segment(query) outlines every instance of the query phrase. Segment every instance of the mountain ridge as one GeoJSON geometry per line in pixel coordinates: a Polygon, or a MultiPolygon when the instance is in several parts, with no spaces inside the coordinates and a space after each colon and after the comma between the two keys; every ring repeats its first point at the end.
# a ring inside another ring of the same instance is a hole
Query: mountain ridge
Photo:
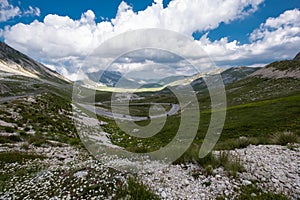
{"type": "Polygon", "coordinates": [[[9,73],[11,72],[20,75],[22,75],[34,78],[42,78],[49,79],[53,81],[61,81],[69,83],[72,82],[66,78],[55,71],[48,68],[44,65],[38,62],[26,55],[18,51],[6,44],[0,41],[0,63],[1,67],[0,71],[3,71],[9,73]]]}

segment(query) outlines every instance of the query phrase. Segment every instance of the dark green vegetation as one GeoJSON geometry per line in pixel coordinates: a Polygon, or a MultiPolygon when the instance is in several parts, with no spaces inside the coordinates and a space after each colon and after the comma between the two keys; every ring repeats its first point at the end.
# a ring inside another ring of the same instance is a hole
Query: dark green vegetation
{"type": "Polygon", "coordinates": [[[287,200],[291,199],[282,194],[278,194],[270,192],[266,192],[259,188],[254,185],[250,185],[246,186],[243,186],[241,189],[241,194],[236,198],[234,199],[239,200],[263,200],[287,200]]]}
{"type": "Polygon", "coordinates": [[[5,163],[12,163],[16,162],[21,163],[26,160],[35,159],[43,159],[44,157],[44,156],[33,154],[18,152],[1,152],[0,155],[0,162],[2,166],[5,163]]]}
{"type": "Polygon", "coordinates": [[[151,191],[144,185],[134,178],[132,177],[131,176],[128,180],[128,182],[125,186],[125,184],[117,190],[116,195],[113,199],[118,200],[118,199],[122,199],[126,197],[126,199],[133,200],[140,200],[144,199],[151,200],[157,200],[160,198],[156,195],[152,193],[154,192],[151,191]]]}
{"type": "MultiPolygon", "coordinates": [[[[5,164],[16,163],[22,164],[27,161],[30,160],[40,159],[44,159],[45,157],[41,155],[32,154],[19,152],[4,152],[0,153],[0,168],[4,170],[5,164]]],[[[25,166],[27,167],[18,168],[17,170],[11,171],[8,170],[0,171],[0,192],[2,192],[4,188],[5,188],[7,184],[14,176],[18,176],[20,177],[37,172],[42,169],[41,167],[37,166],[25,166]]]]}
{"type": "MultiPolygon", "coordinates": [[[[206,176],[213,175],[214,175],[213,170],[213,169],[217,168],[222,167],[227,171],[227,175],[230,176],[236,177],[238,172],[244,172],[245,170],[241,162],[239,157],[231,154],[227,151],[220,151],[218,154],[214,155],[213,153],[209,153],[206,157],[202,158],[199,158],[198,155],[199,151],[195,151],[196,148],[192,148],[188,150],[189,154],[185,154],[180,158],[173,163],[176,164],[191,162],[201,165],[203,167],[204,171],[203,171],[206,176]]],[[[194,174],[192,175],[196,178],[200,174],[194,174]]]]}
{"type": "MultiPolygon", "coordinates": [[[[171,117],[168,117],[164,127],[163,128],[159,133],[152,137],[143,139],[131,136],[128,134],[119,129],[118,125],[113,121],[108,120],[101,118],[103,117],[99,117],[100,120],[104,120],[108,122],[110,124],[102,127],[105,132],[111,133],[110,138],[112,142],[113,143],[119,146],[125,147],[128,151],[143,153],[157,150],[170,142],[176,134],[177,133],[173,131],[178,129],[180,123],[179,122],[180,118],[173,116],[169,116],[171,117]]],[[[142,122],[137,122],[139,126],[144,126],[148,125],[149,121],[140,121],[142,122]]]]}
{"type": "MultiPolygon", "coordinates": [[[[151,104],[144,104],[138,105],[134,104],[129,106],[129,112],[130,116],[139,116],[144,117],[149,116],[149,111],[151,104]]],[[[125,114],[127,106],[122,105],[118,105],[113,107],[114,111],[116,111],[120,114],[125,114]]],[[[159,113],[164,113],[168,112],[171,108],[171,105],[169,104],[165,104],[167,105],[160,105],[163,106],[164,110],[162,109],[158,110],[159,113]]],[[[110,111],[112,110],[112,107],[108,104],[105,104],[101,105],[97,105],[98,107],[103,108],[110,111]]]]}
{"type": "Polygon", "coordinates": [[[281,145],[285,145],[297,143],[299,142],[299,138],[295,133],[289,132],[284,132],[280,133],[276,133],[274,134],[272,139],[275,144],[281,145]]]}
{"type": "Polygon", "coordinates": [[[46,145],[52,145],[48,140],[53,140],[64,143],[75,144],[80,144],[80,140],[77,136],[76,129],[70,117],[71,109],[70,100],[64,97],[49,93],[46,93],[39,95],[31,101],[26,101],[27,97],[0,104],[0,119],[9,123],[15,124],[15,127],[0,127],[3,131],[15,133],[17,135],[5,136],[0,137],[0,143],[5,143],[8,141],[13,142],[26,141],[30,144],[33,144],[37,146],[46,145]]]}

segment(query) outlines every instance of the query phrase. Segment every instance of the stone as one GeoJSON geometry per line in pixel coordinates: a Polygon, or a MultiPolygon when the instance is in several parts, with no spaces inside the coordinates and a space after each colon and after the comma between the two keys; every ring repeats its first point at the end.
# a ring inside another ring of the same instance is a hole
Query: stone
{"type": "Polygon", "coordinates": [[[253,183],[251,181],[247,180],[242,180],[242,185],[247,185],[245,186],[250,185],[253,183]]]}
{"type": "Polygon", "coordinates": [[[164,198],[168,197],[166,196],[168,195],[164,192],[166,191],[162,191],[161,193],[161,197],[164,198]]]}

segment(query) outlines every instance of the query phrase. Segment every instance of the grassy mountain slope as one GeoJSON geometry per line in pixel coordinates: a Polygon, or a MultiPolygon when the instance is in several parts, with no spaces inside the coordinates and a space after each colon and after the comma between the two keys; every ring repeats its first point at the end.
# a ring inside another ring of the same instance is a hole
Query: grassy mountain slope
{"type": "MultiPolygon", "coordinates": [[[[227,113],[225,125],[218,144],[215,148],[231,148],[240,147],[238,142],[240,137],[247,137],[247,144],[251,143],[256,144],[261,143],[266,144],[273,143],[272,136],[276,133],[281,133],[287,131],[300,135],[300,79],[289,76],[288,72],[292,70],[296,72],[300,71],[299,65],[294,65],[294,61],[283,61],[273,63],[261,69],[255,70],[254,74],[269,68],[279,68],[287,77],[275,78],[272,76],[268,78],[257,75],[247,75],[239,80],[226,85],[227,105],[227,113]],[[287,67],[282,69],[282,65],[287,67]]],[[[112,139],[115,144],[120,145],[132,151],[143,152],[150,150],[156,149],[167,144],[177,131],[180,118],[179,114],[169,118],[163,130],[151,139],[143,139],[133,138],[125,134],[117,128],[113,122],[109,122],[114,130],[112,133],[112,139]],[[136,147],[137,143],[139,147],[136,147]]],[[[211,114],[210,105],[210,97],[207,91],[198,94],[199,104],[201,110],[201,114],[198,134],[194,143],[195,146],[200,146],[206,134],[210,121],[211,114]]],[[[176,103],[176,97],[170,93],[170,91],[165,90],[157,93],[136,93],[146,98],[135,102],[169,102],[176,103]]],[[[200,88],[205,91],[205,85],[200,88]]],[[[146,126],[147,122],[142,123],[146,126]]]]}
{"type": "Polygon", "coordinates": [[[17,51],[3,43],[0,43],[0,63],[4,67],[0,69],[0,120],[3,122],[0,125],[1,139],[0,143],[19,141],[40,145],[48,140],[54,140],[69,143],[76,140],[77,136],[73,122],[70,116],[71,110],[71,104],[72,84],[66,79],[57,73],[48,69],[43,65],[37,62],[25,55],[17,51]]]}

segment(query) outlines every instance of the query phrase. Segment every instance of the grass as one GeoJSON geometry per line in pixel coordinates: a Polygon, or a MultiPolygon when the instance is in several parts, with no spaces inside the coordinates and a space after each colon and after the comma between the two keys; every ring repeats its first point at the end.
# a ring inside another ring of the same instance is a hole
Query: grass
{"type": "MultiPolygon", "coordinates": [[[[3,169],[6,164],[14,163],[18,163],[21,164],[28,160],[40,159],[44,159],[45,157],[41,155],[27,153],[19,152],[3,152],[1,153],[0,154],[0,167],[3,169]]],[[[0,172],[0,192],[1,192],[7,187],[7,183],[15,176],[19,176],[20,177],[29,175],[36,172],[40,170],[40,166],[29,166],[27,167],[17,168],[12,172],[0,172]]]]}
{"type": "Polygon", "coordinates": [[[274,143],[279,145],[283,145],[284,146],[290,144],[298,143],[299,139],[299,137],[295,134],[291,132],[286,131],[284,132],[274,134],[272,138],[273,142],[274,143]]]}
{"type": "Polygon", "coordinates": [[[16,135],[12,135],[8,136],[0,136],[0,144],[7,143],[16,143],[22,141],[20,137],[16,135]]]}
{"type": "Polygon", "coordinates": [[[278,194],[271,192],[266,192],[259,188],[254,185],[249,185],[247,186],[242,186],[241,190],[241,194],[237,197],[236,196],[235,200],[288,200],[291,199],[282,194],[278,194]]]}
{"type": "MultiPolygon", "coordinates": [[[[227,109],[227,114],[226,119],[221,136],[215,149],[225,148],[223,149],[242,148],[250,144],[273,144],[269,137],[274,133],[288,131],[292,132],[297,135],[300,135],[300,95],[294,95],[275,99],[267,100],[243,104],[244,105],[229,106],[227,109]]],[[[197,137],[195,141],[196,144],[201,144],[206,134],[207,128],[210,122],[210,112],[209,110],[203,111],[201,115],[200,126],[197,137]]]]}
{"type": "Polygon", "coordinates": [[[45,158],[45,157],[41,155],[25,153],[21,152],[4,152],[0,153],[0,162],[2,165],[6,163],[14,163],[16,162],[21,163],[27,160],[37,159],[41,159],[45,158]]]}
{"type": "MultiPolygon", "coordinates": [[[[102,127],[104,131],[111,134],[110,137],[112,143],[123,147],[132,152],[138,152],[142,153],[149,152],[157,150],[170,142],[174,137],[177,131],[179,126],[179,120],[181,119],[176,116],[171,116],[167,118],[167,122],[163,128],[159,133],[152,137],[143,139],[141,138],[134,137],[128,134],[121,130],[120,129],[114,121],[105,119],[99,116],[99,120],[103,120],[109,122],[109,125],[105,126],[102,127]]],[[[146,121],[139,122],[139,125],[143,126],[150,122],[148,120],[146,121]]]]}
{"type": "MultiPolygon", "coordinates": [[[[269,137],[274,133],[287,131],[292,132],[299,137],[300,123],[300,99],[299,90],[300,80],[291,78],[273,79],[266,79],[250,77],[226,86],[228,106],[226,120],[222,133],[215,149],[225,149],[244,148],[251,144],[276,144],[269,137]]],[[[144,139],[134,138],[119,130],[115,123],[101,118],[105,121],[109,122],[109,125],[105,127],[105,131],[111,134],[111,138],[114,144],[124,147],[133,152],[146,152],[155,150],[165,145],[173,138],[177,131],[180,120],[180,115],[168,117],[167,122],[162,130],[154,137],[144,139]]],[[[198,95],[201,114],[199,128],[194,144],[198,146],[202,144],[207,132],[210,122],[211,117],[210,104],[210,98],[208,94],[204,92],[198,95]]],[[[158,92],[151,92],[137,93],[137,95],[144,97],[144,99],[133,101],[133,103],[155,102],[168,103],[177,103],[176,97],[168,89],[158,92]]],[[[103,92],[102,99],[99,91],[97,98],[101,100],[108,99],[111,93],[103,92]]],[[[140,122],[138,123],[146,126],[150,121],[140,122]]]]}
{"type": "MultiPolygon", "coordinates": [[[[136,116],[145,117],[149,116],[149,110],[151,105],[149,104],[144,104],[142,105],[130,105],[129,110],[129,114],[132,116],[136,116]]],[[[126,114],[126,108],[129,109],[126,107],[122,105],[121,105],[113,107],[114,111],[115,110],[120,114],[126,114]]],[[[163,109],[159,109],[159,113],[165,113],[171,109],[171,105],[162,105],[163,107],[163,109]]],[[[101,105],[97,106],[108,110],[111,111],[112,107],[109,105],[101,105]]]]}
{"type": "Polygon", "coordinates": [[[159,200],[160,198],[146,187],[145,185],[134,178],[132,177],[131,176],[128,180],[128,183],[123,185],[123,187],[119,188],[116,193],[116,194],[113,199],[117,200],[119,199],[138,200],[146,199],[149,200],[159,200]]]}
{"type": "MultiPolygon", "coordinates": [[[[277,99],[255,102],[234,106],[228,107],[227,116],[222,133],[215,149],[225,149],[244,148],[251,144],[278,144],[271,140],[272,133],[289,131],[294,133],[294,135],[299,135],[300,125],[300,95],[294,95],[277,99]]],[[[133,152],[146,152],[154,150],[167,144],[175,135],[179,126],[180,116],[178,115],[168,117],[163,129],[153,137],[145,139],[135,138],[121,131],[113,121],[109,121],[103,118],[98,118],[100,119],[109,122],[109,125],[103,127],[106,132],[111,133],[111,138],[114,144],[124,147],[133,152]]],[[[210,122],[211,112],[207,110],[201,113],[199,128],[198,133],[194,141],[194,146],[187,151],[189,159],[185,159],[192,161],[196,154],[190,150],[195,148],[195,146],[200,146],[203,142],[205,136],[210,122]]]]}
{"type": "Polygon", "coordinates": [[[286,60],[284,61],[280,61],[274,62],[266,66],[266,68],[274,68],[281,71],[290,70],[288,71],[296,70],[300,68],[300,61],[298,60],[286,60]]]}
{"type": "Polygon", "coordinates": [[[186,153],[174,162],[174,164],[180,164],[190,162],[197,164],[198,164],[203,167],[204,171],[203,171],[205,175],[213,175],[213,169],[217,168],[222,167],[227,171],[227,175],[230,176],[236,177],[238,172],[242,172],[245,170],[243,166],[239,157],[235,155],[230,154],[228,151],[220,151],[218,155],[214,155],[213,153],[209,153],[208,155],[203,158],[199,158],[198,155],[199,149],[195,148],[194,150],[189,149],[186,153]]]}
{"type": "Polygon", "coordinates": [[[0,130],[11,133],[20,133],[15,136],[0,136],[0,143],[11,143],[25,141],[36,146],[51,145],[47,140],[52,140],[73,145],[82,146],[80,139],[77,136],[76,128],[70,116],[72,111],[71,100],[67,97],[62,97],[56,94],[50,93],[45,93],[35,97],[35,102],[28,102],[21,99],[8,102],[0,106],[0,119],[10,123],[15,123],[18,127],[0,127],[0,130]],[[18,116],[14,116],[7,112],[8,108],[19,114],[18,116]],[[34,131],[34,134],[27,134],[28,131],[34,131]]]}

